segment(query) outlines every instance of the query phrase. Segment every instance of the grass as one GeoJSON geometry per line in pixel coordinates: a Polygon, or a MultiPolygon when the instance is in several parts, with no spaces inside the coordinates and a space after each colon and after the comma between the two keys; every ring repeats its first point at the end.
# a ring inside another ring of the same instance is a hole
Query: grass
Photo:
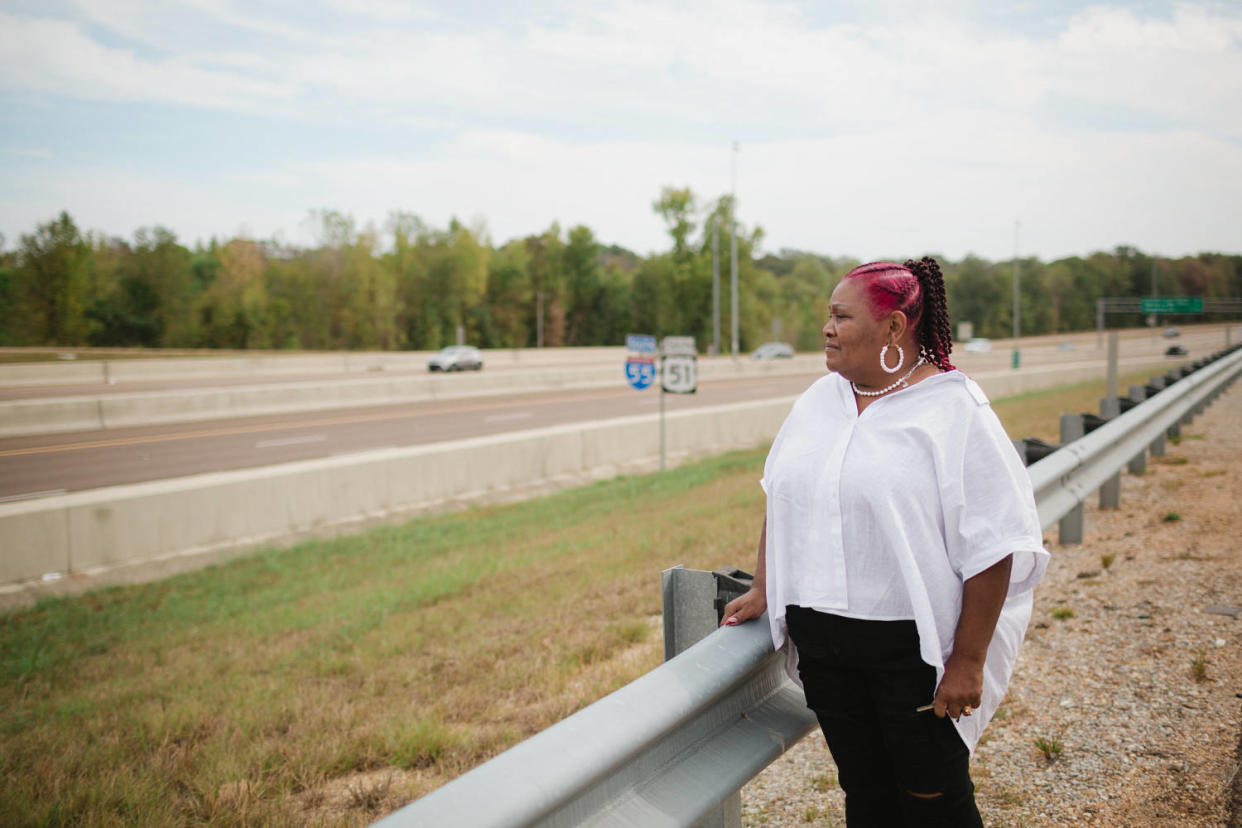
{"type": "MultiPolygon", "coordinates": [[[[1066,386],[1062,388],[1025,393],[993,401],[993,406],[1011,439],[1036,438],[1054,444],[1060,443],[1059,415],[1063,413],[1099,412],[1099,400],[1106,394],[1107,386],[1103,380],[1066,386]]],[[[1150,370],[1119,376],[1118,387],[1124,396],[1129,385],[1145,384],[1151,374],[1150,370]]]]}
{"type": "Polygon", "coordinates": [[[1109,569],[1115,560],[1115,553],[1103,553],[1100,558],[1101,564],[1104,569],[1109,569]]]}
{"type": "MultiPolygon", "coordinates": [[[[649,618],[660,613],[659,573],[678,562],[705,569],[753,561],[755,536],[762,517],[761,450],[722,456],[661,475],[621,478],[529,502],[438,516],[347,538],[263,553],[169,580],[43,603],[0,620],[0,797],[13,824],[192,824],[217,820],[222,791],[246,790],[245,824],[302,825],[306,815],[287,812],[280,804],[333,778],[389,767],[420,772],[407,798],[446,780],[657,666],[662,652],[649,618]]],[[[360,806],[335,824],[363,824],[371,819],[360,806]]]]}
{"type": "Polygon", "coordinates": [[[1200,650],[1195,653],[1191,663],[1191,674],[1195,681],[1202,682],[1207,679],[1207,673],[1208,659],[1204,650],[1200,650]]]}
{"type": "Polygon", "coordinates": [[[1052,609],[1051,613],[1054,618],[1058,620],[1067,620],[1072,618],[1076,615],[1074,611],[1071,607],[1059,606],[1052,609]]]}
{"type": "Polygon", "coordinates": [[[1161,522],[1170,523],[1178,522],[1182,519],[1180,513],[1175,511],[1170,511],[1161,518],[1161,522]]]}
{"type": "Polygon", "coordinates": [[[1055,761],[1060,756],[1063,751],[1063,744],[1058,737],[1054,736],[1050,737],[1039,736],[1034,740],[1034,744],[1044,757],[1047,762],[1055,761]]]}
{"type": "Polygon", "coordinates": [[[826,794],[835,789],[837,785],[837,779],[835,775],[824,773],[818,774],[811,778],[810,783],[812,788],[819,793],[826,794]]]}
{"type": "MultiPolygon", "coordinates": [[[[728,564],[750,569],[763,510],[761,476],[763,450],[731,453],[660,474],[620,478],[526,502],[440,515],[344,538],[256,554],[162,581],[53,600],[0,617],[0,796],[7,825],[364,825],[380,811],[416,797],[647,672],[661,661],[659,572],[680,563],[708,571],[728,564]],[[325,789],[344,784],[344,806],[329,809],[325,789]]],[[[1053,423],[1066,404],[1061,391],[1025,396],[1021,408],[1053,423]]]]}

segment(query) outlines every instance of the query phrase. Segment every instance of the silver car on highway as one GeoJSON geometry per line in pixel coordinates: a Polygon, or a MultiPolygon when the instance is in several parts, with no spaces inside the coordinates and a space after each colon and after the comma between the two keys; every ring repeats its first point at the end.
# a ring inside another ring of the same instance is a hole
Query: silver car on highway
{"type": "Polygon", "coordinates": [[[445,347],[430,358],[428,362],[428,370],[433,372],[438,371],[444,372],[468,370],[481,370],[483,366],[483,360],[477,347],[464,345],[445,347]]]}

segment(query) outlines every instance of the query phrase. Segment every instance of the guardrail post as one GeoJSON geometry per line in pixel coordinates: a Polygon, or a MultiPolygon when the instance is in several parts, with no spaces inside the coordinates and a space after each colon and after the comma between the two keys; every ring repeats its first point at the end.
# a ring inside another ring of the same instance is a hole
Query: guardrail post
{"type": "MultiPolygon", "coordinates": [[[[1128,468],[1129,473],[1135,475],[1140,475],[1145,474],[1146,466],[1146,450],[1140,452],[1133,458],[1129,461],[1128,468]]],[[[1129,396],[1130,400],[1136,403],[1140,403],[1146,399],[1146,388],[1143,386],[1132,386],[1129,387],[1129,396]]]]}
{"type": "MultiPolygon", "coordinates": [[[[1166,446],[1165,435],[1161,435],[1154,440],[1150,445],[1150,453],[1153,458],[1164,456],[1166,446]]],[[[1147,387],[1147,396],[1149,398],[1165,388],[1165,378],[1154,376],[1150,378],[1147,387]]]]}
{"type": "MultiPolygon", "coordinates": [[[[1059,543],[1064,544],[1074,544],[1081,543],[1083,539],[1084,521],[1084,506],[1081,502],[1059,520],[1059,543]]],[[[1082,438],[1085,433],[1082,416],[1078,414],[1062,414],[1060,420],[1060,441],[1062,446],[1066,446],[1073,441],[1082,438]]]]}
{"type": "MultiPolygon", "coordinates": [[[[681,565],[661,572],[664,620],[665,660],[670,660],[717,629],[719,623],[718,594],[728,590],[718,585],[718,573],[686,569],[681,565]]],[[[710,812],[695,824],[694,828],[742,828],[740,790],[728,796],[710,812]]]]}
{"type": "MultiPolygon", "coordinates": [[[[1099,507],[1104,508],[1116,508],[1120,507],[1121,489],[1121,473],[1119,469],[1115,475],[1107,480],[1101,487],[1099,491],[1099,507]]],[[[1114,395],[1101,399],[1100,404],[1100,416],[1105,419],[1112,419],[1120,415],[1120,401],[1114,395]]]]}
{"type": "Polygon", "coordinates": [[[662,584],[664,643],[665,661],[669,660],[704,638],[716,629],[717,623],[714,603],[716,596],[716,579],[711,572],[686,569],[681,565],[662,572],[661,580],[662,584]]]}

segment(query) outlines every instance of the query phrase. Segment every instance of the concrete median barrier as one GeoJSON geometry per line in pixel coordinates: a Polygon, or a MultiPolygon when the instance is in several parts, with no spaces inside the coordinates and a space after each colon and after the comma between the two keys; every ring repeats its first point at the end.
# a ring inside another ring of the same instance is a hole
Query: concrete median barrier
{"type": "MultiPolygon", "coordinates": [[[[607,353],[607,363],[446,374],[358,377],[332,381],[323,380],[246,385],[4,401],[0,403],[0,437],[128,427],[310,411],[476,397],[517,394],[576,388],[624,387],[623,358],[607,353]]],[[[723,358],[701,361],[701,380],[706,382],[735,378],[766,375],[812,374],[823,369],[822,358],[801,357],[790,360],[763,362],[723,358]]]]}
{"type": "Polygon", "coordinates": [[[49,360],[47,361],[0,364],[0,385],[7,386],[38,385],[56,384],[63,385],[105,383],[107,379],[105,362],[99,361],[49,360]]]}
{"type": "Polygon", "coordinates": [[[0,402],[0,437],[8,437],[74,431],[90,431],[104,428],[100,398],[92,397],[75,398],[49,398],[0,402]]]}
{"type": "MultiPolygon", "coordinates": [[[[265,544],[286,544],[302,538],[346,532],[374,522],[392,521],[457,502],[500,500],[625,473],[651,470],[659,464],[659,416],[643,415],[587,424],[569,425],[425,446],[380,450],[345,456],[100,489],[0,505],[0,604],[20,603],[42,593],[80,589],[82,585],[144,579],[192,568],[265,544]],[[48,573],[65,577],[48,582],[41,579],[48,573]]],[[[761,444],[774,436],[792,403],[792,397],[670,413],[666,420],[668,463],[761,444]]]]}
{"type": "MultiPolygon", "coordinates": [[[[363,374],[384,371],[424,371],[432,351],[349,351],[306,353],[263,353],[168,357],[152,351],[149,356],[127,359],[96,359],[52,360],[24,363],[0,364],[0,386],[49,385],[67,385],[176,380],[191,378],[235,378],[321,374],[363,374]]],[[[626,350],[620,347],[586,347],[582,348],[496,349],[483,351],[485,365],[500,367],[544,367],[558,365],[585,365],[624,361],[626,350]]]]}

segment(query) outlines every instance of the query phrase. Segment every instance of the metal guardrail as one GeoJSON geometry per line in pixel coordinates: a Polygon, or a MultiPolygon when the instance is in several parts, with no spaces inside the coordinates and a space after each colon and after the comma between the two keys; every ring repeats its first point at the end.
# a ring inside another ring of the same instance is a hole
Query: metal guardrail
{"type": "Polygon", "coordinates": [[[1120,469],[1166,435],[1169,430],[1182,423],[1187,414],[1200,410],[1242,373],[1242,350],[1235,348],[1225,355],[1207,364],[1156,393],[1148,399],[1028,467],[1042,527],[1046,529],[1074,510],[1120,469]]]}
{"type": "Polygon", "coordinates": [[[504,826],[689,826],[711,817],[716,806],[803,737],[815,723],[801,692],[786,678],[782,656],[773,651],[767,623],[762,622],[719,629],[661,667],[375,824],[380,828],[500,828],[504,826]]]}
{"type": "MultiPolygon", "coordinates": [[[[721,813],[722,807],[743,785],[811,730],[816,723],[800,691],[785,676],[782,656],[772,650],[767,623],[760,622],[721,628],[650,673],[376,823],[379,828],[507,828],[511,826],[678,826],[740,824],[740,815],[721,813]]],[[[1173,428],[1201,410],[1242,373],[1242,349],[1235,348],[1029,467],[1042,526],[1046,529],[1075,509],[1094,491],[1173,428]]]]}

